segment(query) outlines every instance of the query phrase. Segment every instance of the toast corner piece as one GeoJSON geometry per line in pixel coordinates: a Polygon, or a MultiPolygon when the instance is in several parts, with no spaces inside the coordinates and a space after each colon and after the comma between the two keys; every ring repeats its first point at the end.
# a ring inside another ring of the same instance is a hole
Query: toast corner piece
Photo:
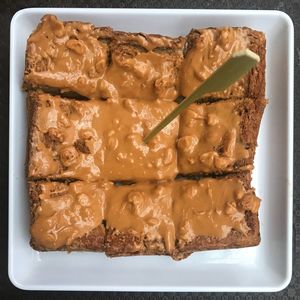
{"type": "Polygon", "coordinates": [[[193,92],[193,90],[209,77],[212,72],[229,58],[234,52],[242,50],[249,49],[255,53],[260,57],[260,62],[245,76],[225,90],[221,92],[208,94],[206,98],[228,98],[232,97],[247,98],[265,98],[265,64],[266,42],[264,33],[245,27],[221,27],[219,28],[193,29],[188,35],[185,50],[185,56],[181,74],[181,94],[186,97],[193,92]]]}
{"type": "Polygon", "coordinates": [[[189,181],[183,181],[175,186],[176,192],[174,207],[174,216],[177,235],[176,246],[175,259],[181,259],[183,254],[189,254],[199,251],[221,249],[228,249],[255,246],[260,243],[260,232],[258,214],[258,210],[260,203],[260,199],[255,195],[254,191],[251,187],[251,176],[250,172],[240,172],[242,173],[233,174],[212,179],[208,178],[202,179],[198,183],[189,181]],[[211,218],[207,218],[204,203],[206,198],[211,197],[209,194],[214,197],[214,205],[210,213],[211,218]],[[200,192],[202,201],[199,202],[199,196],[193,199],[191,195],[199,195],[200,192]],[[206,188],[211,189],[211,192],[206,196],[206,188]],[[189,195],[186,194],[189,190],[189,195]],[[238,219],[235,218],[239,215],[238,219]]]}
{"type": "Polygon", "coordinates": [[[94,183],[87,183],[78,181],[69,183],[44,181],[33,182],[29,181],[28,185],[29,189],[30,215],[31,215],[30,228],[31,239],[30,244],[32,248],[38,251],[95,251],[102,252],[104,249],[105,229],[102,223],[104,218],[103,214],[105,203],[105,190],[108,185],[102,182],[94,183]]]}

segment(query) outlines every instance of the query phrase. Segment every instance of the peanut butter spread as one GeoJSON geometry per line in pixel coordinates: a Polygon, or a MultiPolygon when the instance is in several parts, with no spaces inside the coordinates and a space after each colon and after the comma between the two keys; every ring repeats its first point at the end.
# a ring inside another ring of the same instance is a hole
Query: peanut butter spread
{"type": "Polygon", "coordinates": [[[132,234],[142,239],[164,243],[167,251],[170,252],[175,248],[175,232],[172,217],[172,185],[165,183],[159,184],[139,183],[132,186],[121,186],[115,187],[109,191],[107,205],[106,216],[107,227],[114,229],[119,233],[132,234]]]}
{"type": "Polygon", "coordinates": [[[241,119],[240,112],[237,107],[247,100],[229,100],[227,101],[222,101],[209,104],[194,104],[188,107],[181,115],[179,138],[177,142],[178,149],[179,165],[179,172],[184,174],[191,173],[211,173],[216,172],[229,171],[233,169],[234,164],[238,161],[249,158],[249,151],[246,146],[241,140],[241,119]]]}
{"type": "Polygon", "coordinates": [[[57,249],[64,246],[69,245],[77,238],[89,233],[92,230],[101,224],[104,218],[105,200],[105,189],[103,184],[99,183],[73,182],[69,184],[48,182],[41,184],[42,190],[39,196],[39,204],[35,212],[34,222],[31,227],[31,234],[34,240],[38,242],[40,246],[46,249],[57,249]]]}
{"type": "Polygon", "coordinates": [[[241,181],[235,177],[231,179],[205,179],[198,181],[190,181],[186,180],[173,182],[173,196],[174,200],[173,209],[173,218],[175,225],[176,238],[179,240],[179,245],[189,242],[198,237],[215,237],[219,239],[226,238],[233,229],[246,235],[249,230],[245,217],[245,211],[248,210],[255,214],[258,210],[261,201],[257,198],[252,190],[246,191],[241,181]]]}
{"type": "Polygon", "coordinates": [[[27,64],[24,81],[35,87],[48,87],[57,88],[64,92],[72,91],[89,98],[117,98],[122,97],[149,100],[159,99],[172,100],[177,99],[179,86],[178,79],[179,75],[178,71],[183,58],[182,49],[185,40],[181,37],[175,39],[153,35],[131,34],[116,32],[116,40],[114,40],[114,32],[108,28],[94,28],[92,24],[76,22],[62,22],[52,15],[48,15],[43,17],[38,29],[28,38],[27,57],[27,64]]]}
{"type": "MultiPolygon", "coordinates": [[[[181,94],[184,96],[188,96],[219,67],[235,52],[247,48],[249,44],[246,31],[242,28],[233,28],[226,27],[215,29],[213,28],[193,31],[190,35],[195,35],[190,49],[188,50],[181,69],[181,94]]],[[[224,91],[219,93],[214,93],[209,96],[215,97],[228,97],[232,95],[236,97],[240,97],[244,96],[247,80],[245,77],[240,80],[224,91]]]]}
{"type": "Polygon", "coordinates": [[[31,150],[29,164],[29,177],[36,178],[73,178],[91,181],[102,179],[111,180],[170,179],[175,177],[177,173],[177,158],[175,146],[178,130],[178,118],[166,127],[147,145],[143,142],[143,137],[177,105],[172,102],[160,101],[135,101],[128,99],[123,99],[117,102],[93,100],[85,101],[73,101],[67,100],[47,94],[35,94],[34,106],[36,106],[31,134],[31,150]]]}

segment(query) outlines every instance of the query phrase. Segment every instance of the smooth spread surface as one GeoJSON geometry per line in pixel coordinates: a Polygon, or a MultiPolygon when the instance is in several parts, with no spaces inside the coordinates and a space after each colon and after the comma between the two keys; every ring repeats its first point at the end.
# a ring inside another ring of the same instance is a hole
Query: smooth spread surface
{"type": "Polygon", "coordinates": [[[161,241],[165,244],[166,250],[170,253],[175,248],[175,232],[172,217],[172,185],[165,183],[159,184],[140,183],[130,186],[123,186],[115,187],[109,191],[106,214],[105,216],[107,224],[107,227],[117,230],[117,233],[123,233],[132,234],[144,239],[151,241],[161,241]]]}
{"type": "Polygon", "coordinates": [[[252,190],[246,191],[241,181],[237,178],[227,179],[214,179],[208,178],[198,181],[190,181],[186,180],[173,182],[173,191],[174,205],[173,218],[176,230],[176,237],[179,241],[179,244],[189,242],[195,238],[200,236],[209,237],[214,237],[222,239],[228,236],[232,229],[240,232],[246,236],[249,230],[245,218],[245,211],[248,210],[253,213],[257,213],[261,201],[257,198],[252,190]]]}
{"type": "Polygon", "coordinates": [[[229,171],[232,170],[234,163],[240,160],[249,158],[249,152],[246,145],[241,142],[240,129],[241,117],[237,106],[242,105],[244,100],[229,100],[212,103],[202,104],[194,104],[189,107],[181,114],[179,138],[177,142],[178,150],[178,154],[179,172],[184,174],[193,173],[201,173],[229,171]]]}
{"type": "Polygon", "coordinates": [[[37,30],[28,38],[27,57],[27,67],[24,81],[34,86],[58,88],[63,92],[72,91],[89,98],[115,98],[122,97],[149,100],[161,99],[168,100],[174,100],[178,97],[179,82],[179,70],[183,57],[182,50],[184,42],[183,38],[171,38],[152,35],[147,36],[139,34],[116,33],[116,41],[114,41],[114,33],[108,28],[95,28],[91,24],[76,22],[62,22],[54,16],[48,15],[43,18],[37,30]]]}
{"type": "MultiPolygon", "coordinates": [[[[181,94],[184,96],[188,96],[220,66],[229,58],[231,54],[237,51],[245,49],[248,47],[249,43],[246,30],[242,28],[225,27],[216,29],[210,28],[190,32],[191,46],[189,50],[188,50],[181,69],[181,94]]],[[[243,78],[224,91],[219,93],[213,93],[212,96],[217,97],[228,97],[232,95],[236,97],[243,97],[247,79],[243,78]]]]}
{"type": "Polygon", "coordinates": [[[42,192],[39,196],[40,202],[35,212],[34,221],[31,227],[31,234],[36,244],[46,249],[57,249],[64,246],[69,245],[77,238],[89,233],[93,229],[100,225],[104,218],[105,200],[105,194],[103,186],[99,183],[74,182],[69,184],[48,182],[40,184],[42,192]]]}
{"type": "Polygon", "coordinates": [[[146,146],[143,142],[143,137],[165,116],[177,105],[172,102],[160,102],[134,101],[126,98],[117,103],[97,100],[82,101],[66,100],[46,94],[35,94],[30,101],[37,108],[33,120],[29,163],[29,177],[40,178],[50,177],[55,178],[74,178],[92,181],[102,178],[108,180],[172,179],[177,175],[177,159],[175,143],[178,132],[178,120],[175,120],[170,124],[146,146]]]}

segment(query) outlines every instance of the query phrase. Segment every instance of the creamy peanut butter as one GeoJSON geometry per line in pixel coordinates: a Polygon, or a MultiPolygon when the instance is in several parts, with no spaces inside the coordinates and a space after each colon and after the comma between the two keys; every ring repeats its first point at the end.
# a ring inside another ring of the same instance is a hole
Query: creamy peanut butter
{"type": "Polygon", "coordinates": [[[36,31],[32,34],[28,40],[27,55],[27,69],[25,75],[25,80],[34,86],[46,86],[60,89],[63,91],[72,91],[87,97],[100,97],[99,82],[103,77],[108,64],[108,45],[98,40],[94,33],[94,26],[88,23],[74,22],[63,22],[51,15],[47,15],[42,18],[42,21],[36,31]]]}
{"type": "Polygon", "coordinates": [[[210,173],[227,171],[231,171],[236,162],[250,158],[250,154],[248,149],[248,145],[244,144],[241,139],[241,118],[239,110],[237,109],[239,105],[243,105],[243,101],[250,101],[248,100],[230,100],[212,103],[200,104],[193,104],[184,111],[181,116],[179,138],[177,142],[178,152],[178,158],[179,172],[184,174],[193,173],[210,173]]]}
{"type": "Polygon", "coordinates": [[[149,100],[161,99],[166,100],[174,100],[178,97],[179,81],[179,70],[183,57],[182,50],[184,43],[184,38],[172,38],[153,35],[131,34],[115,32],[108,28],[95,28],[92,24],[77,22],[63,22],[51,15],[45,15],[36,31],[28,38],[27,57],[27,64],[25,74],[25,82],[35,87],[44,87],[59,88],[62,92],[71,91],[89,98],[117,98],[121,97],[149,100]]]}
{"type": "Polygon", "coordinates": [[[156,184],[144,183],[127,186],[116,186],[108,192],[107,200],[107,207],[105,215],[107,227],[117,230],[118,233],[132,234],[141,238],[142,244],[144,239],[154,242],[154,241],[163,242],[167,251],[170,253],[175,248],[175,232],[172,217],[172,186],[167,183],[156,184]]]}
{"type": "Polygon", "coordinates": [[[233,229],[245,235],[250,231],[245,218],[245,211],[248,210],[255,214],[258,210],[261,201],[257,198],[252,190],[246,191],[242,183],[238,178],[226,179],[214,179],[208,178],[197,181],[189,180],[175,181],[172,186],[174,203],[173,206],[173,218],[175,226],[176,238],[179,242],[179,247],[191,241],[197,237],[214,237],[220,239],[226,238],[233,229]]]}
{"type": "MultiPolygon", "coordinates": [[[[70,184],[49,182],[45,182],[40,184],[42,190],[39,196],[39,204],[35,212],[34,221],[31,227],[31,235],[35,242],[42,248],[54,250],[64,246],[70,245],[75,239],[83,236],[101,224],[104,218],[105,200],[105,191],[107,188],[107,184],[97,183],[75,182],[70,184]]],[[[106,233],[103,230],[103,235],[106,233]]]]}
{"type": "MultiPolygon", "coordinates": [[[[195,35],[198,34],[198,36],[193,38],[191,48],[188,50],[181,69],[181,94],[184,96],[188,96],[236,51],[242,50],[247,48],[249,44],[246,31],[242,28],[235,28],[226,27],[217,29],[211,28],[200,30],[196,30],[191,34],[195,35]]],[[[230,97],[232,94],[236,97],[244,97],[245,88],[247,88],[247,79],[243,78],[224,91],[210,94],[210,96],[217,97],[230,97]]]]}
{"type": "Polygon", "coordinates": [[[86,101],[64,100],[60,97],[47,94],[37,94],[37,99],[34,103],[37,107],[33,122],[31,138],[31,148],[29,162],[29,177],[36,178],[73,178],[91,181],[102,179],[110,180],[171,179],[177,175],[177,158],[175,146],[178,130],[178,118],[166,127],[147,145],[142,141],[146,134],[176,106],[174,102],[158,101],[136,101],[128,99],[123,99],[118,102],[93,100],[86,101]]]}

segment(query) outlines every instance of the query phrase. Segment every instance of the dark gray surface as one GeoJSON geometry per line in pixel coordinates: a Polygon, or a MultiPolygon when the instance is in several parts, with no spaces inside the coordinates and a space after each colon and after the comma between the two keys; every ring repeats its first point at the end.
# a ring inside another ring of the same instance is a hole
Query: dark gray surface
{"type": "Polygon", "coordinates": [[[0,299],[33,299],[102,299],[151,299],[155,298],[164,299],[237,299],[300,299],[300,204],[298,200],[300,193],[300,154],[299,149],[300,141],[299,137],[300,125],[299,83],[300,63],[300,43],[299,39],[300,23],[300,1],[279,1],[275,0],[267,1],[240,1],[230,0],[214,1],[210,0],[202,1],[187,1],[181,0],[157,1],[108,1],[61,0],[17,1],[1,1],[0,6],[0,119],[0,136],[2,145],[0,149],[0,189],[1,193],[0,208],[0,299]],[[8,88],[9,80],[9,35],[10,21],[15,12],[26,7],[108,7],[173,8],[187,8],[202,9],[206,8],[241,9],[271,9],[284,11],[292,18],[295,28],[295,123],[294,164],[295,168],[294,175],[294,204],[293,275],[290,285],[284,290],[278,293],[178,293],[128,293],[72,292],[34,292],[17,290],[10,282],[7,273],[7,250],[8,194],[8,136],[9,92],[8,88]]]}

